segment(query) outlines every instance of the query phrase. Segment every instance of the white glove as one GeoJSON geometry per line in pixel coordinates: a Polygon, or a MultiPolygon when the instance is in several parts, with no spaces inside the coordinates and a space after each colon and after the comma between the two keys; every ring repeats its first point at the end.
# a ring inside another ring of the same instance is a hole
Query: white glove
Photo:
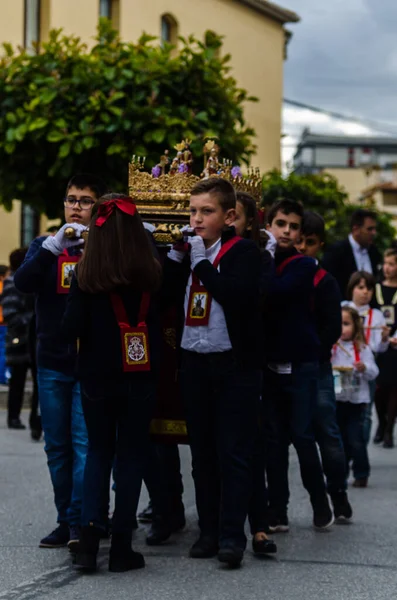
{"type": "Polygon", "coordinates": [[[201,236],[196,235],[188,239],[188,242],[191,248],[191,266],[193,270],[199,262],[206,259],[206,251],[203,239],[201,236]]]}
{"type": "Polygon", "coordinates": [[[269,237],[269,238],[266,245],[266,249],[271,255],[274,258],[275,253],[277,245],[277,243],[276,239],[272,233],[268,230],[266,232],[269,237]]]}
{"type": "Polygon", "coordinates": [[[64,250],[69,248],[81,246],[84,244],[84,239],[81,238],[81,233],[87,230],[87,227],[78,223],[67,223],[61,227],[61,229],[53,236],[48,236],[41,246],[57,256],[61,255],[64,250]],[[76,237],[72,239],[65,236],[64,231],[68,228],[73,228],[75,231],[76,237]]]}

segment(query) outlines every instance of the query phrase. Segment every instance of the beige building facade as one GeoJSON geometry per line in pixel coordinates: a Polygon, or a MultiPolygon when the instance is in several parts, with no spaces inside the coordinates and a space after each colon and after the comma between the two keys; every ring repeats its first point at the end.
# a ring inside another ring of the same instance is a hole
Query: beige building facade
{"type": "MultiPolygon", "coordinates": [[[[231,53],[232,74],[241,86],[260,99],[258,103],[248,103],[246,109],[246,121],[256,132],[257,154],[253,162],[264,171],[280,167],[281,118],[283,90],[283,65],[290,33],[285,29],[286,23],[300,20],[296,14],[266,0],[150,0],[143,2],[136,0],[0,0],[0,42],[8,42],[29,47],[33,41],[45,41],[52,28],[63,28],[66,34],[75,34],[88,44],[93,43],[99,16],[109,16],[124,40],[136,41],[143,31],[174,43],[178,43],[178,36],[193,35],[204,40],[204,34],[208,29],[224,37],[223,53],[231,53]]],[[[4,238],[2,242],[5,219],[4,212],[0,212],[0,260],[3,261],[6,248],[15,247],[17,238],[4,238]]],[[[15,214],[20,208],[16,207],[13,212],[13,226],[9,229],[21,228],[21,217],[15,214]]]]}

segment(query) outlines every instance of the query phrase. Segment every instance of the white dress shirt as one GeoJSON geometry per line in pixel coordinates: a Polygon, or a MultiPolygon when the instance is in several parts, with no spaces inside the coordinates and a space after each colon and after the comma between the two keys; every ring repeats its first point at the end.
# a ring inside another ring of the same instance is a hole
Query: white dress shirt
{"type": "Polygon", "coordinates": [[[372,351],[376,354],[385,352],[389,346],[389,341],[383,342],[382,339],[382,332],[381,327],[386,326],[385,318],[382,312],[377,309],[372,309],[372,318],[371,327],[375,328],[377,329],[369,329],[369,315],[371,309],[369,305],[360,306],[356,306],[353,301],[343,301],[341,306],[349,306],[355,309],[363,319],[364,331],[365,336],[372,351]]]}
{"type": "MultiPolygon", "coordinates": [[[[185,324],[182,337],[181,347],[186,350],[206,354],[216,352],[223,352],[232,350],[232,346],[229,336],[224,313],[222,306],[213,298],[212,299],[208,326],[189,326],[185,324]]],[[[213,263],[221,248],[221,241],[220,239],[209,248],[207,248],[205,253],[208,260],[213,263]]],[[[188,305],[190,294],[190,289],[192,282],[192,274],[190,274],[185,294],[184,308],[185,320],[188,309],[188,305]]],[[[173,260],[179,261],[175,251],[172,250],[167,256],[173,260]]],[[[217,269],[220,270],[220,264],[217,269]]]]}
{"type": "Polygon", "coordinates": [[[362,247],[356,242],[351,234],[349,234],[348,238],[353,251],[354,258],[357,266],[357,270],[361,271],[365,271],[373,275],[373,271],[368,251],[368,249],[362,247]]]}

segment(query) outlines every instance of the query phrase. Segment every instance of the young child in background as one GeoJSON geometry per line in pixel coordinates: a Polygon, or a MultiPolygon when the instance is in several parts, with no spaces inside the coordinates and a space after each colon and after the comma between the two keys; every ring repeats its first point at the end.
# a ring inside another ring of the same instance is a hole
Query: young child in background
{"type": "Polygon", "coordinates": [[[373,443],[383,443],[383,448],[390,448],[394,447],[393,434],[394,426],[397,415],[397,335],[397,314],[396,310],[397,298],[397,249],[388,249],[384,255],[383,272],[385,278],[383,282],[376,284],[375,293],[375,304],[383,314],[387,325],[391,330],[390,344],[386,352],[379,355],[378,364],[380,372],[377,381],[377,387],[375,397],[375,402],[379,423],[373,443]]]}
{"type": "Polygon", "coordinates": [[[371,304],[375,288],[375,279],[373,275],[365,271],[358,271],[350,277],[347,289],[347,301],[342,302],[342,306],[348,305],[355,309],[359,314],[363,321],[364,333],[366,343],[371,349],[375,355],[386,351],[389,346],[389,341],[390,329],[387,325],[382,311],[375,308],[371,308],[371,304]]]}
{"type": "Polygon", "coordinates": [[[332,362],[334,372],[336,399],[337,397],[337,418],[345,448],[346,460],[346,479],[348,478],[350,461],[354,459],[356,472],[355,477],[359,484],[355,487],[366,487],[370,472],[370,468],[366,444],[364,439],[362,425],[363,415],[370,400],[370,393],[369,382],[375,379],[379,372],[371,348],[366,344],[361,317],[355,309],[345,305],[342,309],[342,334],[333,351],[332,362]]]}
{"type": "MultiPolygon", "coordinates": [[[[347,288],[347,301],[342,302],[342,305],[349,305],[357,310],[363,322],[365,340],[374,353],[375,357],[379,354],[386,352],[389,346],[389,342],[390,328],[386,325],[386,321],[382,312],[376,308],[372,308],[371,305],[375,288],[375,279],[373,275],[365,271],[358,271],[351,276],[347,288]]],[[[367,446],[370,440],[372,424],[372,409],[375,398],[376,388],[376,383],[374,379],[369,384],[371,398],[371,402],[367,405],[363,418],[363,435],[367,446]]],[[[357,475],[356,470],[355,461],[353,461],[353,471],[355,478],[354,486],[360,487],[360,479],[357,475]]]]}
{"type": "MultiPolygon", "coordinates": [[[[318,390],[314,420],[316,440],[320,448],[323,467],[327,482],[327,489],[332,501],[336,522],[344,522],[351,519],[353,514],[347,495],[347,485],[345,475],[345,467],[346,461],[343,443],[336,417],[336,401],[331,361],[332,350],[341,333],[341,315],[340,308],[341,296],[338,283],[334,277],[317,264],[317,269],[314,279],[314,313],[321,346],[320,352],[318,390]]],[[[296,248],[303,254],[317,260],[325,242],[325,222],[319,214],[311,211],[304,211],[301,236],[296,248]]]]}

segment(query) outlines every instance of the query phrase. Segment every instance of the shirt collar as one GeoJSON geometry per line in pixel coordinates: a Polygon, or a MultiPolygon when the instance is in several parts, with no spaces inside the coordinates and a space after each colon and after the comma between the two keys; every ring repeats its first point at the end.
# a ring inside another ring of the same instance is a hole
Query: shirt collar
{"type": "Polygon", "coordinates": [[[367,253],[368,252],[367,249],[360,246],[353,237],[352,234],[348,234],[350,235],[348,236],[350,244],[353,250],[354,251],[363,253],[367,253]]]}
{"type": "Polygon", "coordinates": [[[207,257],[214,255],[212,254],[217,254],[220,249],[221,245],[221,238],[220,238],[213,244],[208,249],[207,247],[205,252],[207,257]]]}

